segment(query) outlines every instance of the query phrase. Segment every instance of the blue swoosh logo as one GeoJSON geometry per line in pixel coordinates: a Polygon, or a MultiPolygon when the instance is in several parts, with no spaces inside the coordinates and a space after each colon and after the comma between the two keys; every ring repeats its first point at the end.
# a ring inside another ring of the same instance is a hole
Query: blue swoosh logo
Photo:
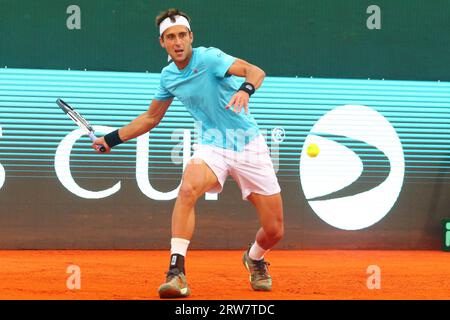
{"type": "MultiPolygon", "coordinates": [[[[385,153],[374,146],[366,143],[366,142],[343,136],[317,133],[310,133],[342,144],[357,154],[363,165],[363,169],[361,174],[356,181],[340,190],[333,192],[329,194],[309,199],[309,201],[329,200],[339,198],[347,197],[368,191],[383,183],[389,175],[391,170],[390,162],[385,153]],[[377,160],[377,162],[371,162],[371,160],[377,160]]],[[[380,201],[384,201],[381,198],[380,201]]]]}

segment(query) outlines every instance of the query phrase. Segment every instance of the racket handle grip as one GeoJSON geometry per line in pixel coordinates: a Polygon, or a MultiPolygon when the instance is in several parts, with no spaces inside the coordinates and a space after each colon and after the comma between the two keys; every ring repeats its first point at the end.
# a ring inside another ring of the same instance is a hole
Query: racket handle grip
{"type": "MultiPolygon", "coordinates": [[[[105,153],[106,149],[103,145],[96,145],[97,149],[98,150],[103,153],[104,151],[105,153]]],[[[92,141],[96,140],[98,138],[91,132],[89,132],[89,136],[92,141]]]]}

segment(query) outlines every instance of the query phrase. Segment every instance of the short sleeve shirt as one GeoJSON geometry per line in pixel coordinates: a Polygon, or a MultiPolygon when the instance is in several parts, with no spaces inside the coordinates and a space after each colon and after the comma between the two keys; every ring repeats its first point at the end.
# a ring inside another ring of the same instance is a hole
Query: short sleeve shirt
{"type": "Polygon", "coordinates": [[[193,49],[192,57],[187,66],[180,71],[173,61],[162,70],[159,88],[153,99],[164,100],[176,97],[180,100],[195,120],[195,125],[199,139],[199,143],[212,145],[222,148],[240,151],[260,133],[256,122],[252,115],[243,111],[237,114],[230,109],[225,108],[241,85],[237,77],[228,75],[227,71],[236,59],[216,48],[197,47],[193,49]]]}

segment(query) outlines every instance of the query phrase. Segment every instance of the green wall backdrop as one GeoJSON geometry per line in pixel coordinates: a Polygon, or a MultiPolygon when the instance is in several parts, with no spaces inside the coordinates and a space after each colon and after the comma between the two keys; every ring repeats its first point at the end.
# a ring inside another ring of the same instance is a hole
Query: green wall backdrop
{"type": "Polygon", "coordinates": [[[359,0],[318,0],[314,1],[294,0],[240,0],[218,1],[196,0],[187,1],[143,0],[78,0],[74,1],[52,0],[0,0],[0,66],[24,68],[76,69],[151,72],[159,72],[165,64],[165,56],[157,40],[158,34],[154,22],[155,14],[169,7],[178,7],[191,15],[196,46],[215,46],[230,54],[240,57],[261,66],[270,76],[310,76],[317,77],[434,80],[450,80],[450,2],[446,0],[379,0],[375,1],[359,0]],[[67,15],[66,10],[70,4],[77,4],[81,10],[81,30],[69,30],[66,26],[67,15]],[[368,5],[377,4],[381,10],[381,30],[369,30],[366,25],[368,5]]]}
{"type": "MultiPolygon", "coordinates": [[[[161,124],[148,135],[121,145],[108,155],[94,154],[87,137],[76,136],[72,148],[69,142],[77,128],[55,104],[57,98],[64,98],[89,119],[101,136],[106,130],[122,126],[147,109],[158,84],[161,70],[167,63],[167,55],[159,45],[154,16],[168,7],[178,7],[191,15],[196,46],[214,46],[262,67],[268,75],[260,89],[251,97],[250,110],[264,131],[276,165],[284,203],[286,235],[277,248],[326,249],[440,249],[442,233],[441,222],[450,212],[450,0],[398,0],[360,0],[208,1],[74,0],[0,0],[0,248],[160,249],[169,247],[171,214],[176,193],[163,200],[158,192],[170,193],[179,186],[183,168],[181,156],[173,158],[174,147],[185,141],[187,155],[193,141],[173,135],[179,130],[193,131],[193,121],[181,102],[175,99],[161,124]],[[390,205],[381,220],[365,228],[349,230],[330,222],[352,224],[368,217],[386,203],[390,205]],[[69,30],[66,25],[69,5],[78,5],[81,10],[81,30],[69,30]],[[378,5],[381,10],[381,30],[369,30],[366,25],[369,5],[378,5]],[[304,152],[311,141],[318,141],[322,152],[312,160],[304,152]],[[120,182],[120,188],[106,197],[90,195],[115,186],[120,182]],[[283,141],[274,142],[273,132],[285,134],[283,141]],[[345,134],[335,133],[333,128],[345,126],[345,134]],[[352,109],[342,109],[345,105],[360,106],[352,109]],[[359,196],[371,196],[364,203],[359,196]]],[[[202,198],[196,211],[196,231],[191,248],[241,249],[254,239],[259,220],[251,204],[242,200],[237,185],[229,178],[222,193],[214,200],[202,198]]]]}

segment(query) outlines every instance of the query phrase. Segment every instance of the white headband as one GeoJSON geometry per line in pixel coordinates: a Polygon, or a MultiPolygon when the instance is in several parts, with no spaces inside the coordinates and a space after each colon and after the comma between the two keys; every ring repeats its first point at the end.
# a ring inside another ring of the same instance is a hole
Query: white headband
{"type": "Polygon", "coordinates": [[[160,35],[161,37],[164,32],[164,31],[173,26],[179,25],[187,27],[190,31],[191,30],[190,25],[187,19],[183,16],[178,15],[176,16],[175,17],[175,22],[171,22],[173,21],[168,17],[164,20],[161,23],[159,27],[160,29],[160,35]]]}

